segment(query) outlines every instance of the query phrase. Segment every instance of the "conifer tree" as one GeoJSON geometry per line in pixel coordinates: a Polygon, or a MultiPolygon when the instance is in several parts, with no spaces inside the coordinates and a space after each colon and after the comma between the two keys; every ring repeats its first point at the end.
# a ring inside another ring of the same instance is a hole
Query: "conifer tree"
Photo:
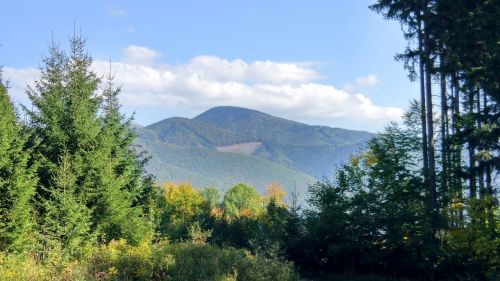
{"type": "Polygon", "coordinates": [[[153,209],[154,187],[151,180],[144,176],[143,159],[134,146],[135,134],[131,126],[132,118],[127,118],[121,114],[118,96],[120,89],[113,86],[111,75],[101,92],[102,79],[91,69],[92,59],[85,49],[85,39],[78,35],[74,35],[70,42],[70,52],[67,56],[54,43],[49,50],[49,56],[45,58],[41,78],[28,92],[34,109],[26,110],[31,119],[34,135],[35,148],[42,158],[39,174],[43,181],[38,193],[41,203],[41,215],[43,219],[43,230],[46,235],[58,238],[63,231],[54,224],[55,220],[66,221],[69,226],[63,229],[73,229],[74,238],[64,236],[67,241],[61,241],[63,247],[71,248],[79,242],[87,235],[87,242],[96,238],[101,242],[106,242],[112,239],[127,238],[131,243],[136,243],[151,234],[151,220],[143,214],[153,209]],[[77,220],[72,220],[71,215],[78,213],[69,210],[79,210],[81,217],[77,220]],[[69,209],[64,213],[58,213],[65,206],[69,209]],[[65,205],[68,201],[76,206],[65,205]]]}
{"type": "Polygon", "coordinates": [[[26,144],[27,138],[24,129],[17,119],[17,114],[8,94],[6,85],[3,83],[0,70],[0,196],[0,250],[23,252],[27,251],[35,244],[34,223],[34,217],[32,205],[37,181],[33,167],[30,163],[30,151],[26,149],[26,144]]]}
{"type": "Polygon", "coordinates": [[[95,236],[96,226],[92,217],[97,196],[101,187],[96,181],[99,170],[100,151],[97,140],[101,127],[99,116],[100,99],[96,94],[99,78],[90,69],[92,60],[84,50],[85,40],[76,34],[71,41],[71,51],[68,57],[54,42],[50,48],[48,56],[44,58],[40,77],[33,88],[28,88],[28,95],[32,102],[33,110],[25,109],[32,122],[34,148],[41,160],[38,172],[42,185],[37,191],[37,197],[39,202],[42,234],[61,242],[63,247],[68,247],[70,255],[80,242],[90,243],[95,236]],[[58,227],[57,222],[61,222],[62,226],[58,227]]]}
{"type": "Polygon", "coordinates": [[[131,126],[132,118],[127,118],[120,113],[120,106],[118,98],[121,89],[113,86],[111,72],[106,78],[105,88],[102,95],[103,126],[99,135],[99,143],[102,151],[101,155],[100,183],[103,187],[96,208],[100,211],[96,212],[98,222],[103,233],[104,240],[110,240],[125,237],[131,242],[138,242],[148,234],[152,228],[148,219],[144,217],[145,206],[137,203],[144,194],[142,188],[148,184],[143,181],[143,169],[133,143],[135,135],[131,126]]]}

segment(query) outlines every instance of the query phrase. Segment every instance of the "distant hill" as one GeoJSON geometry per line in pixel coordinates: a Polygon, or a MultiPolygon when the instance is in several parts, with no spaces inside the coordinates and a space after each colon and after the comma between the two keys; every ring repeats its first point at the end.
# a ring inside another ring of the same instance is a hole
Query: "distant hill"
{"type": "Polygon", "coordinates": [[[350,130],[323,126],[313,126],[277,117],[254,110],[238,107],[223,106],[213,108],[193,118],[193,120],[200,121],[216,127],[226,129],[236,134],[263,141],[273,142],[284,145],[312,146],[349,144],[363,142],[371,138],[372,134],[367,132],[350,130]]]}
{"type": "Polygon", "coordinates": [[[193,146],[214,148],[221,145],[235,144],[247,142],[256,139],[238,135],[227,129],[217,127],[207,123],[192,119],[177,117],[173,117],[161,121],[148,126],[145,128],[156,134],[158,140],[162,142],[179,145],[185,147],[191,147],[193,146]]]}
{"type": "Polygon", "coordinates": [[[374,134],[366,132],[342,129],[323,126],[312,126],[274,116],[250,109],[226,106],[213,108],[197,116],[194,120],[204,122],[216,127],[222,128],[247,137],[264,143],[254,154],[274,162],[286,165],[317,177],[327,176],[332,174],[337,164],[348,158],[352,154],[358,151],[361,145],[365,144],[374,134]]]}
{"type": "Polygon", "coordinates": [[[289,191],[295,187],[304,195],[307,186],[323,176],[332,174],[339,163],[347,159],[372,137],[371,133],[319,126],[312,126],[281,118],[250,109],[234,107],[215,107],[192,119],[175,117],[166,119],[145,127],[136,127],[139,137],[137,142],[153,156],[147,170],[155,175],[158,181],[189,181],[200,187],[214,185],[224,189],[239,182],[246,182],[264,192],[266,185],[272,182],[279,182],[289,191]]]}

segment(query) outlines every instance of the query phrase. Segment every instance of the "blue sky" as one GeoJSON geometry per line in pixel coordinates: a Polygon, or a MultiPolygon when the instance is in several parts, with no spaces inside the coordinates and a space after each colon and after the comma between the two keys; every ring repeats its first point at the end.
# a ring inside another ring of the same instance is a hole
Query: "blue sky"
{"type": "Polygon", "coordinates": [[[3,2],[0,14],[0,65],[4,66],[4,76],[11,80],[12,95],[16,102],[26,103],[24,88],[38,75],[36,70],[51,38],[67,47],[67,40],[73,32],[74,22],[88,39],[87,47],[95,60],[95,71],[102,72],[109,69],[107,61],[111,60],[117,83],[122,85],[124,110],[128,113],[136,111],[136,122],[146,125],[170,116],[192,117],[215,105],[232,105],[248,107],[307,123],[373,131],[379,131],[389,120],[397,120],[409,101],[418,95],[417,85],[409,82],[402,64],[393,60],[394,55],[406,46],[398,23],[385,20],[367,8],[375,0],[337,1],[188,1],[18,1],[3,2]]]}

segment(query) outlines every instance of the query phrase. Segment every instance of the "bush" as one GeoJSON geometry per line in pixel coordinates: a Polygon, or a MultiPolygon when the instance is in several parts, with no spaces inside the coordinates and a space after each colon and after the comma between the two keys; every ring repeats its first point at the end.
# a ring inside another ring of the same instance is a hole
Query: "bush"
{"type": "Polygon", "coordinates": [[[136,246],[131,246],[120,240],[101,247],[92,259],[93,276],[111,276],[119,280],[241,280],[255,281],[268,280],[298,280],[298,276],[295,272],[291,263],[275,259],[268,259],[252,255],[246,251],[233,248],[221,248],[212,245],[183,243],[173,244],[162,242],[155,244],[143,244],[136,246]]]}
{"type": "Polygon", "coordinates": [[[250,254],[248,251],[229,247],[221,248],[213,245],[184,243],[174,244],[164,241],[153,244],[149,243],[142,243],[136,246],[130,245],[124,240],[118,240],[94,249],[93,253],[89,257],[78,260],[65,260],[54,258],[48,258],[44,260],[29,256],[17,256],[0,253],[0,276],[2,281],[34,280],[45,281],[70,281],[141,280],[174,281],[188,280],[229,281],[233,280],[256,281],[264,281],[269,280],[278,281],[299,280],[292,264],[283,260],[267,258],[250,254]]]}
{"type": "Polygon", "coordinates": [[[1,252],[0,253],[0,280],[5,281],[35,280],[40,281],[62,281],[71,280],[75,281],[96,280],[89,277],[86,264],[78,261],[65,261],[53,259],[49,259],[43,262],[32,256],[23,256],[11,255],[1,252]]]}

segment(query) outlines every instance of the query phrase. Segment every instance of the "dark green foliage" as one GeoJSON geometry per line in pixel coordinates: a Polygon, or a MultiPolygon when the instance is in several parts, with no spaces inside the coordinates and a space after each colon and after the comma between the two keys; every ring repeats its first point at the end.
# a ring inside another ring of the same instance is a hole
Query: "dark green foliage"
{"type": "Polygon", "coordinates": [[[64,254],[71,256],[84,245],[124,238],[133,243],[152,237],[153,209],[155,192],[151,180],[144,177],[144,160],[134,146],[135,134],[131,127],[131,120],[121,115],[118,99],[119,89],[114,88],[110,76],[101,93],[101,78],[91,70],[92,58],[85,52],[85,41],[81,36],[73,35],[70,52],[67,56],[56,44],[52,45],[41,69],[41,78],[27,91],[33,105],[33,110],[25,109],[30,118],[31,144],[41,163],[37,166],[40,185],[36,194],[42,238],[48,244],[60,243],[64,254]]]}
{"type": "MultiPolygon", "coordinates": [[[[403,278],[428,280],[433,278],[451,280],[495,280],[500,263],[497,257],[499,250],[499,239],[491,235],[488,224],[477,223],[491,220],[484,208],[491,202],[473,200],[463,203],[455,201],[447,211],[447,223],[466,222],[440,233],[441,246],[434,244],[432,217],[427,206],[427,190],[421,170],[421,162],[418,157],[420,148],[419,130],[412,121],[418,118],[418,104],[406,116],[409,126],[389,125],[385,131],[369,142],[367,151],[352,158],[351,163],[344,165],[337,173],[333,181],[325,180],[310,187],[310,209],[305,212],[305,219],[307,232],[301,239],[302,256],[295,254],[294,259],[306,275],[316,271],[338,274],[371,274],[403,278]]],[[[495,224],[498,214],[492,216],[495,224]]]]}
{"type": "Polygon", "coordinates": [[[278,202],[273,196],[267,204],[265,213],[262,219],[263,222],[259,229],[257,238],[250,242],[254,251],[262,255],[266,255],[272,257],[284,256],[287,245],[287,241],[288,231],[287,227],[290,219],[290,213],[287,207],[278,202]]]}
{"type": "Polygon", "coordinates": [[[41,229],[46,241],[59,241],[65,252],[71,254],[83,244],[90,243],[95,238],[92,220],[92,210],[102,185],[96,185],[95,179],[98,169],[99,146],[97,142],[101,124],[98,119],[99,99],[94,95],[99,81],[96,75],[89,70],[91,60],[84,50],[84,40],[80,37],[74,36],[71,42],[71,51],[68,58],[57,46],[52,45],[49,51],[49,56],[45,58],[40,80],[36,82],[35,88],[28,91],[34,110],[27,112],[31,120],[34,149],[41,159],[38,171],[41,185],[37,192],[37,198],[40,202],[40,218],[42,222],[41,229]]]}
{"type": "Polygon", "coordinates": [[[30,162],[30,155],[32,151],[27,148],[27,136],[25,128],[18,122],[16,112],[8,94],[7,87],[1,77],[1,67],[0,69],[0,250],[20,252],[24,253],[32,248],[36,243],[33,201],[37,180],[35,176],[34,169],[30,162]]]}
{"type": "Polygon", "coordinates": [[[96,223],[99,227],[104,241],[126,237],[131,243],[137,243],[151,234],[151,221],[144,214],[151,211],[154,193],[148,179],[143,179],[143,169],[140,156],[136,151],[133,143],[135,134],[131,127],[132,118],[128,119],[121,115],[118,97],[120,90],[113,88],[111,73],[109,74],[103,94],[103,126],[99,135],[99,142],[101,146],[99,184],[104,187],[99,195],[96,205],[96,223]]]}
{"type": "Polygon", "coordinates": [[[43,220],[40,227],[43,247],[50,250],[47,255],[58,254],[49,252],[61,251],[64,256],[74,256],[81,255],[88,247],[92,245],[96,235],[91,232],[91,214],[89,208],[86,207],[83,197],[77,193],[78,189],[76,181],[76,175],[79,168],[74,160],[67,154],[63,154],[58,164],[58,170],[54,171],[51,186],[45,190],[47,196],[40,201],[44,211],[43,216],[43,220]]]}
{"type": "Polygon", "coordinates": [[[498,101],[500,85],[498,81],[499,71],[500,5],[500,1],[480,0],[405,1],[391,0],[380,0],[370,7],[388,18],[400,21],[409,44],[404,53],[397,56],[410,72],[410,78],[417,79],[415,68],[417,60],[420,67],[420,78],[422,93],[421,132],[428,145],[423,145],[425,181],[429,191],[426,195],[432,228],[433,249],[436,255],[431,256],[431,261],[435,266],[435,276],[442,274],[451,278],[471,280],[498,279],[498,260],[491,257],[498,256],[498,199],[498,183],[495,179],[499,170],[500,131],[498,127],[500,119],[498,101]],[[432,81],[439,81],[439,92],[440,118],[434,120],[432,86],[432,81]],[[438,127],[439,142],[434,139],[433,130],[438,127]],[[458,276],[457,271],[466,272],[463,276],[458,276]],[[434,153],[434,142],[439,149],[434,153]],[[488,250],[483,246],[489,244],[488,250]]]}

